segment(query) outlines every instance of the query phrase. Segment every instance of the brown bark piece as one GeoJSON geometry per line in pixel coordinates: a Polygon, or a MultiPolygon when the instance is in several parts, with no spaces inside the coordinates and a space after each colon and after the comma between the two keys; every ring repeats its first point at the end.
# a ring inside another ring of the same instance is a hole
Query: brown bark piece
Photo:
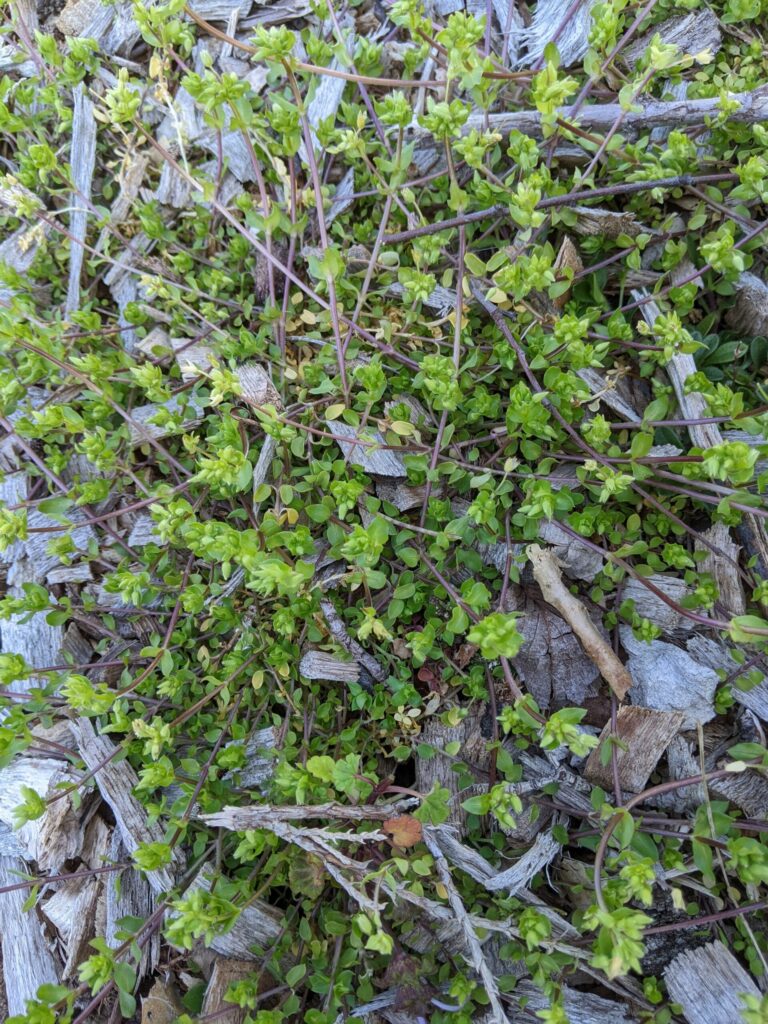
{"type": "Polygon", "coordinates": [[[210,979],[205,994],[202,1010],[202,1016],[215,1015],[220,1024],[242,1024],[247,1010],[225,1000],[225,995],[230,985],[246,978],[254,971],[254,963],[248,961],[218,958],[214,963],[210,979]]]}
{"type": "MultiPolygon", "coordinates": [[[[684,715],[674,712],[666,712],[638,706],[623,706],[618,709],[616,736],[626,749],[616,746],[616,754],[619,782],[622,789],[634,793],[641,792],[662,755],[682,725],[684,715]]],[[[591,752],[585,767],[585,776],[589,781],[606,789],[611,789],[613,782],[611,761],[604,765],[601,761],[601,752],[612,731],[609,721],[600,736],[600,745],[591,752]]]]}

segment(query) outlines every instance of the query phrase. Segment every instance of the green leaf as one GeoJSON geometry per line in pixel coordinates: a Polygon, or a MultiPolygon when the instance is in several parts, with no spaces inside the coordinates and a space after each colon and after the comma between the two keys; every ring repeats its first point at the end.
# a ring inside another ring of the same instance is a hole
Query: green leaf
{"type": "Polygon", "coordinates": [[[307,759],[306,768],[314,777],[327,782],[332,782],[334,778],[334,772],[336,764],[333,758],[327,755],[322,755],[318,756],[313,756],[307,759]]]}
{"type": "Polygon", "coordinates": [[[485,793],[484,795],[473,796],[462,802],[461,807],[469,813],[481,816],[487,814],[490,808],[490,797],[485,793]]]}
{"type": "Polygon", "coordinates": [[[136,971],[131,965],[123,961],[116,963],[114,970],[113,978],[118,988],[126,992],[132,992],[136,982],[136,971]]]}
{"type": "Polygon", "coordinates": [[[133,1018],[136,1012],[136,999],[132,994],[122,989],[118,989],[118,1000],[121,1012],[124,1017],[129,1019],[133,1018]]]}
{"type": "Polygon", "coordinates": [[[289,969],[285,975],[285,982],[289,987],[294,988],[304,977],[307,971],[307,967],[305,963],[300,963],[289,969]]]}
{"type": "Polygon", "coordinates": [[[439,825],[449,818],[449,802],[451,798],[451,794],[449,790],[436,783],[431,792],[422,799],[421,806],[412,815],[425,824],[439,825]]]}
{"type": "Polygon", "coordinates": [[[729,636],[735,643],[765,643],[768,639],[768,621],[758,616],[752,615],[743,615],[731,619],[729,626],[729,636]],[[765,631],[767,635],[761,636],[749,631],[754,629],[765,631]]]}

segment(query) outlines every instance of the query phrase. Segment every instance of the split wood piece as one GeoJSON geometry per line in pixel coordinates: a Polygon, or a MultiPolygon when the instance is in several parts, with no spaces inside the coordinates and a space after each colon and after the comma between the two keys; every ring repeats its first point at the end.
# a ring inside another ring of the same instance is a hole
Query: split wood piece
{"type": "Polygon", "coordinates": [[[357,682],[360,677],[360,667],[358,663],[353,661],[343,660],[329,653],[317,650],[309,650],[302,656],[299,666],[299,673],[308,680],[316,680],[350,682],[357,682]]]}
{"type": "Polygon", "coordinates": [[[140,31],[133,17],[133,6],[130,0],[119,0],[115,3],[105,7],[99,0],[69,0],[56,19],[55,26],[64,36],[94,39],[99,45],[99,49],[106,55],[116,55],[128,57],[140,38],[140,31]]]}
{"type": "Polygon", "coordinates": [[[626,421],[640,423],[642,419],[632,406],[616,391],[616,383],[608,373],[602,373],[590,368],[576,371],[578,376],[586,383],[592,394],[626,421]]]}
{"type": "MultiPolygon", "coordinates": [[[[641,106],[640,110],[628,112],[617,103],[585,105],[577,110],[570,106],[563,106],[555,112],[561,120],[578,124],[583,130],[603,135],[621,118],[622,134],[629,137],[637,137],[655,128],[681,129],[705,124],[708,119],[716,118],[721,108],[721,98],[713,98],[666,101],[653,100],[641,106]]],[[[527,110],[512,112],[471,114],[461,129],[461,136],[467,136],[472,129],[507,135],[514,130],[535,138],[542,138],[541,116],[537,111],[527,110]]],[[[768,90],[756,90],[749,92],[727,94],[734,107],[727,118],[729,122],[739,124],[753,124],[768,120],[768,90]]],[[[418,141],[431,139],[427,129],[417,125],[412,128],[414,138],[418,141]]]]}
{"type": "Polygon", "coordinates": [[[158,440],[175,433],[186,430],[200,422],[205,412],[193,396],[186,396],[186,403],[180,396],[174,396],[163,403],[151,403],[131,409],[129,427],[131,445],[138,446],[152,440],[158,440]]]}
{"type": "Polygon", "coordinates": [[[768,577],[768,532],[761,517],[750,513],[744,513],[742,521],[737,530],[737,535],[742,542],[746,553],[748,557],[755,557],[757,561],[757,567],[763,578],[768,577]]]}
{"type": "Polygon", "coordinates": [[[156,326],[143,338],[136,345],[136,350],[148,358],[158,358],[167,356],[172,352],[172,347],[169,336],[166,330],[160,326],[156,326]]]}
{"type": "Polygon", "coordinates": [[[416,801],[412,798],[380,806],[370,805],[348,805],[329,803],[316,805],[278,806],[267,804],[258,804],[234,807],[225,807],[217,812],[198,815],[199,819],[212,827],[219,827],[234,831],[241,831],[260,828],[270,828],[279,823],[317,819],[328,819],[346,821],[385,821],[413,806],[416,801]]]}
{"type": "Polygon", "coordinates": [[[341,617],[330,600],[326,598],[320,601],[320,607],[333,640],[337,643],[366,671],[361,674],[360,685],[367,689],[371,689],[371,684],[365,673],[377,682],[384,682],[388,674],[386,669],[371,655],[366,652],[362,647],[349,633],[341,617]]]}
{"type": "Polygon", "coordinates": [[[722,42],[722,32],[719,20],[712,10],[706,7],[677,17],[669,18],[653,26],[651,30],[628,44],[622,51],[619,59],[627,63],[630,68],[634,69],[644,55],[648,46],[656,35],[660,35],[664,43],[676,45],[681,54],[695,56],[707,51],[713,56],[718,53],[722,42]]]}
{"type": "MultiPolygon", "coordinates": [[[[24,888],[0,894],[0,936],[2,948],[3,979],[9,1016],[26,1015],[27,1001],[36,999],[39,986],[43,984],[58,984],[60,980],[59,968],[50,951],[36,907],[25,912],[24,904],[30,894],[24,888]]],[[[21,859],[0,855],[0,887],[15,885],[21,880],[21,875],[29,873],[30,867],[21,859]]]]}
{"type": "Polygon", "coordinates": [[[622,745],[615,747],[619,784],[623,790],[633,793],[641,793],[662,755],[678,732],[683,722],[683,715],[634,706],[622,706],[618,709],[616,733],[608,721],[600,737],[600,745],[591,752],[585,767],[585,777],[594,784],[610,790],[613,784],[613,772],[610,758],[605,765],[601,759],[603,750],[611,735],[615,735],[622,745]]]}
{"type": "Polygon", "coordinates": [[[438,828],[430,828],[425,831],[440,848],[447,861],[467,874],[490,892],[503,892],[511,897],[526,888],[539,872],[554,860],[561,850],[561,846],[554,837],[552,830],[540,833],[531,846],[510,868],[500,872],[495,871],[488,861],[474,850],[460,842],[452,829],[442,826],[438,828]]]}
{"type": "MultiPolygon", "coordinates": [[[[609,1000],[595,993],[564,985],[561,990],[564,1007],[569,1024],[635,1024],[637,1017],[631,1009],[614,1000],[609,1000]]],[[[514,989],[513,998],[524,1002],[523,1016],[519,1018],[520,1024],[533,1024],[541,1019],[537,1014],[550,1008],[550,1000],[538,987],[528,980],[523,980],[514,989]]]]}
{"type": "Polygon", "coordinates": [[[29,78],[38,74],[38,70],[34,60],[24,60],[26,51],[19,46],[4,41],[0,46],[0,73],[7,74],[11,72],[24,78],[29,78]]]}
{"type": "Polygon", "coordinates": [[[87,562],[82,562],[66,566],[59,566],[50,570],[46,575],[46,581],[50,584],[78,583],[89,582],[93,581],[93,576],[90,566],[87,562]]]}
{"type": "MultiPolygon", "coordinates": [[[[622,600],[633,600],[636,612],[642,617],[646,618],[666,633],[676,630],[690,631],[694,624],[692,620],[683,615],[665,602],[647,586],[643,579],[629,578],[625,583],[622,595],[622,600]]],[[[647,577],[647,581],[677,604],[692,594],[692,588],[678,577],[658,574],[647,577]]]]}
{"type": "Polygon", "coordinates": [[[219,149],[226,162],[226,166],[236,180],[241,184],[253,183],[258,179],[254,162],[253,152],[243,133],[239,130],[232,130],[221,133],[213,130],[202,131],[197,143],[215,158],[219,149]]]}
{"type": "Polygon", "coordinates": [[[714,697],[719,681],[717,673],[711,669],[694,661],[686,651],[670,643],[654,640],[649,643],[636,640],[630,626],[620,626],[620,640],[628,655],[627,667],[634,681],[632,704],[664,711],[681,712],[684,717],[682,729],[690,730],[715,718],[714,697]]]}
{"type": "MultiPolygon", "coordinates": [[[[456,307],[456,291],[437,285],[422,301],[423,305],[442,316],[446,316],[456,307]]],[[[404,286],[396,282],[387,288],[387,294],[394,298],[402,298],[405,294],[404,286]]]]}
{"type": "Polygon", "coordinates": [[[637,220],[634,214],[628,211],[619,212],[593,207],[575,205],[568,207],[569,211],[577,216],[572,229],[576,234],[588,236],[598,235],[610,240],[615,240],[621,235],[627,235],[632,238],[642,233],[653,234],[653,230],[637,220]]]}
{"type": "MultiPolygon", "coordinates": [[[[97,735],[89,719],[81,718],[71,724],[80,754],[89,770],[95,772],[95,780],[102,797],[112,810],[122,839],[129,853],[133,854],[142,843],[163,842],[165,837],[163,830],[157,822],[149,824],[145,809],[134,796],[133,792],[139,781],[135,771],[126,760],[117,760],[118,749],[107,736],[97,735]]],[[[155,895],[165,894],[174,887],[174,880],[171,867],[162,867],[145,873],[155,895]]]]}
{"type": "Polygon", "coordinates": [[[212,1016],[221,1024],[242,1024],[247,1010],[225,999],[227,991],[231,985],[243,980],[253,973],[253,961],[216,958],[206,990],[201,1011],[204,1017],[212,1016]]]}
{"type": "Polygon", "coordinates": [[[497,982],[483,953],[481,943],[452,878],[449,865],[439,845],[427,830],[423,840],[434,858],[437,873],[447,893],[449,905],[460,928],[466,945],[468,958],[481,980],[489,1000],[491,1009],[490,1021],[494,1024],[510,1024],[502,1003],[497,982]]]}
{"type": "Polygon", "coordinates": [[[590,618],[583,603],[571,594],[562,581],[561,569],[553,552],[534,544],[528,548],[527,553],[533,567],[533,573],[546,602],[553,606],[569,624],[581,642],[585,651],[597,666],[619,700],[623,700],[632,685],[632,677],[601,635],[590,618]]]}
{"type": "MultiPolygon", "coordinates": [[[[104,883],[106,920],[104,934],[111,947],[116,948],[120,943],[118,932],[122,930],[119,922],[127,916],[147,920],[157,908],[150,884],[140,872],[128,868],[122,872],[108,875],[104,883]]],[[[137,969],[139,979],[153,973],[159,961],[161,940],[159,931],[155,931],[142,947],[141,956],[137,969]]],[[[130,862],[130,855],[121,837],[119,828],[112,832],[109,856],[110,861],[115,864],[130,862]]]]}
{"type": "Polygon", "coordinates": [[[140,153],[131,150],[126,153],[118,173],[118,181],[121,189],[113,202],[110,211],[108,225],[103,228],[95,245],[96,252],[101,252],[104,248],[108,239],[112,233],[111,229],[117,228],[129,218],[133,210],[146,173],[150,164],[150,158],[148,154],[140,153]]]}
{"type": "MultiPolygon", "coordinates": [[[[50,231],[48,224],[39,223],[31,226],[23,225],[5,239],[0,245],[0,263],[7,264],[23,276],[27,274],[38,254],[40,246],[50,231]]],[[[0,287],[0,302],[6,305],[16,293],[16,289],[3,283],[0,287]]]]}
{"type": "Polygon", "coordinates": [[[238,20],[247,16],[250,12],[253,5],[253,0],[192,0],[189,4],[190,8],[203,19],[210,22],[220,22],[224,23],[229,22],[233,15],[237,15],[238,20]]]}
{"type": "Polygon", "coordinates": [[[425,485],[412,486],[407,484],[386,479],[380,479],[375,482],[376,496],[391,504],[400,512],[422,507],[427,493],[438,498],[442,493],[441,485],[435,485],[428,493],[425,485]]]}
{"type": "Polygon", "coordinates": [[[153,519],[149,513],[140,513],[137,517],[131,529],[128,539],[128,543],[131,548],[143,547],[149,544],[162,544],[161,536],[157,532],[157,524],[153,519]]]}
{"type": "Polygon", "coordinates": [[[711,573],[718,587],[719,595],[716,608],[721,607],[727,618],[744,615],[746,611],[746,600],[738,570],[738,559],[741,548],[732,541],[729,526],[717,521],[696,540],[695,549],[704,553],[704,557],[698,564],[697,571],[711,573]]]}
{"type": "Polygon", "coordinates": [[[173,980],[173,975],[168,973],[156,979],[146,996],[141,999],[141,1024],[173,1024],[184,1012],[184,1008],[173,980]]]}
{"type": "MultiPolygon", "coordinates": [[[[538,535],[539,539],[552,548],[555,556],[564,574],[570,578],[592,582],[597,574],[603,569],[605,562],[604,557],[577,538],[565,532],[559,524],[554,521],[544,521],[539,524],[538,535]]],[[[552,486],[556,487],[556,480],[552,479],[552,486]]]]}
{"type": "MultiPolygon", "coordinates": [[[[142,232],[131,238],[129,246],[121,250],[105,274],[103,279],[117,305],[119,313],[120,340],[127,353],[134,354],[138,340],[135,326],[127,316],[127,307],[133,303],[147,299],[147,292],[140,282],[147,254],[154,248],[155,242],[151,240],[142,232]]],[[[102,9],[115,12],[120,5],[119,1],[102,9]]],[[[92,0],[82,0],[88,4],[92,0]]]]}
{"type": "MultiPolygon", "coordinates": [[[[678,353],[670,359],[665,368],[673,386],[679,407],[683,418],[693,420],[707,418],[708,412],[707,403],[701,393],[694,391],[686,392],[686,380],[696,372],[696,366],[692,354],[678,353]]],[[[716,424],[704,423],[694,423],[689,426],[688,431],[694,446],[705,449],[722,444],[722,435],[716,424]]],[[[640,308],[641,314],[652,330],[660,312],[658,305],[652,301],[644,301],[640,308]]],[[[636,289],[631,292],[633,300],[637,301],[648,297],[647,289],[636,289]]],[[[768,93],[766,93],[766,114],[768,117],[768,93]]]]}
{"type": "MultiPolygon", "coordinates": [[[[706,801],[706,791],[703,784],[693,784],[665,793],[649,800],[647,805],[680,815],[694,814],[706,801]]],[[[669,779],[675,781],[694,777],[701,774],[701,766],[692,753],[690,742],[679,734],[670,742],[666,754],[667,767],[669,779]]]]}
{"type": "Polygon", "coordinates": [[[536,67],[543,57],[545,49],[555,37],[561,66],[565,68],[570,67],[581,59],[587,51],[592,20],[592,10],[597,0],[585,0],[577,6],[564,4],[561,0],[538,0],[531,25],[521,30],[520,55],[516,63],[516,67],[536,67]]]}
{"type": "Polygon", "coordinates": [[[683,953],[671,962],[663,974],[671,1000],[681,1005],[685,1019],[690,1024],[733,1024],[740,1020],[743,1007],[742,994],[752,995],[759,999],[761,994],[752,978],[720,940],[683,953]]]}
{"type": "MultiPolygon", "coordinates": [[[[552,547],[564,574],[570,578],[591,581],[604,567],[604,558],[599,552],[595,552],[579,539],[568,535],[557,522],[544,522],[539,524],[538,536],[540,540],[552,547]]],[[[505,572],[508,555],[514,560],[522,557],[525,552],[525,545],[513,542],[509,547],[505,543],[485,544],[476,541],[473,546],[485,564],[493,566],[501,573],[505,572]]],[[[451,511],[455,517],[465,517],[470,503],[463,499],[454,499],[451,503],[451,511]]],[[[551,479],[552,487],[567,485],[570,481],[558,478],[554,472],[551,479]]]]}
{"type": "MultiPolygon", "coordinates": [[[[31,668],[44,668],[59,663],[64,636],[64,629],[60,626],[52,626],[46,622],[46,613],[41,612],[34,614],[26,620],[24,615],[14,615],[0,623],[0,646],[3,652],[19,654],[31,668]]],[[[19,680],[9,684],[7,688],[11,691],[27,691],[30,680],[19,680]]],[[[23,596],[21,589],[14,587],[8,592],[13,596],[23,596]]],[[[5,716],[0,711],[0,720],[5,716]]]]}
{"type": "Polygon", "coordinates": [[[69,281],[65,308],[68,315],[77,310],[80,303],[80,279],[85,250],[85,240],[96,152],[96,123],[93,104],[89,98],[84,83],[79,83],[73,91],[73,116],[71,132],[71,151],[70,160],[74,189],[71,196],[69,281]]]}
{"type": "Polygon", "coordinates": [[[335,219],[349,208],[355,200],[352,198],[354,191],[354,168],[349,168],[336,186],[334,194],[330,200],[330,209],[326,216],[326,226],[330,226],[335,219]]]}
{"type": "Polygon", "coordinates": [[[65,963],[61,974],[62,980],[69,980],[76,976],[78,967],[89,954],[86,950],[89,942],[96,933],[93,926],[100,892],[100,880],[96,877],[69,880],[61,884],[53,896],[42,905],[42,913],[55,927],[61,940],[65,953],[65,963]]]}
{"type": "Polygon", "coordinates": [[[466,831],[467,813],[460,805],[470,794],[463,791],[458,775],[453,769],[457,758],[483,772],[489,769],[490,759],[487,749],[491,734],[489,727],[487,737],[483,733],[483,708],[475,706],[455,727],[442,723],[437,716],[430,716],[424,724],[420,738],[421,742],[436,749],[435,755],[429,758],[419,757],[415,759],[415,788],[422,793],[429,793],[436,785],[448,790],[450,795],[447,801],[449,813],[448,822],[457,828],[462,835],[466,831]],[[459,752],[454,758],[445,754],[445,747],[452,743],[459,743],[459,752]]]}
{"type": "Polygon", "coordinates": [[[750,272],[742,272],[734,283],[735,297],[734,303],[725,315],[725,321],[731,329],[746,337],[765,336],[768,332],[768,287],[762,279],[750,272]]]}
{"type": "MultiPolygon", "coordinates": [[[[27,860],[35,862],[42,873],[61,871],[66,861],[79,856],[83,842],[83,837],[80,819],[68,795],[49,803],[41,817],[23,824],[16,833],[27,860]]],[[[49,798],[61,792],[57,788],[60,784],[71,785],[77,781],[67,762],[45,758],[17,757],[0,772],[0,821],[10,826],[14,826],[14,810],[24,802],[22,787],[28,787],[44,798],[49,798]]]]}
{"type": "Polygon", "coordinates": [[[712,780],[709,786],[711,794],[717,798],[729,801],[743,811],[746,816],[764,820],[768,819],[768,781],[759,772],[747,771],[712,780]]]}
{"type": "MultiPolygon", "coordinates": [[[[523,782],[508,784],[507,789],[522,796],[525,792],[534,793],[539,791],[545,786],[554,783],[558,785],[558,802],[569,810],[573,810],[582,816],[591,812],[592,805],[590,799],[592,788],[589,783],[566,767],[553,765],[551,761],[527,751],[520,751],[516,758],[523,767],[523,782]]],[[[508,752],[516,753],[512,747],[508,752]]]]}
{"type": "MultiPolygon", "coordinates": [[[[52,538],[64,536],[54,519],[36,510],[29,512],[27,517],[29,533],[27,539],[14,546],[15,559],[8,571],[7,578],[8,584],[14,588],[28,582],[43,582],[49,571],[64,568],[59,557],[48,553],[47,548],[52,538]],[[49,530],[54,527],[54,532],[30,532],[33,530],[49,530]]],[[[92,527],[86,522],[87,517],[81,508],[68,511],[69,537],[77,553],[86,555],[92,541],[96,541],[96,535],[92,527]]]]}
{"type": "MultiPolygon", "coordinates": [[[[277,737],[275,727],[268,727],[263,729],[256,730],[247,740],[245,746],[245,762],[242,768],[225,773],[222,777],[225,781],[233,781],[236,777],[238,786],[242,789],[262,789],[271,779],[274,773],[275,761],[277,754],[276,745],[277,737]]],[[[239,745],[240,740],[235,743],[230,743],[226,746],[239,745]]]]}
{"type": "MultiPolygon", "coordinates": [[[[282,401],[266,370],[255,361],[250,360],[238,365],[234,372],[240,386],[240,398],[248,404],[257,408],[268,404],[282,410],[282,401]]],[[[182,338],[171,338],[170,343],[174,350],[178,367],[185,382],[195,381],[202,373],[206,373],[212,368],[212,360],[216,358],[213,349],[207,344],[182,338]]]]}
{"type": "MultiPolygon", "coordinates": [[[[693,635],[686,645],[688,652],[694,660],[716,671],[721,671],[734,680],[744,671],[732,656],[733,648],[719,641],[699,635],[693,635]]],[[[733,686],[732,693],[735,701],[768,723],[768,682],[764,676],[760,682],[748,690],[743,690],[733,686]]]]}
{"type": "MultiPolygon", "coordinates": [[[[318,150],[319,144],[317,130],[322,122],[330,118],[335,120],[346,84],[345,80],[331,76],[322,76],[311,99],[306,108],[306,117],[309,127],[309,133],[313,149],[318,150]]],[[[349,31],[344,40],[344,47],[348,58],[352,58],[356,44],[355,34],[349,31]]],[[[298,153],[299,158],[306,167],[310,164],[305,137],[301,138],[298,153]]],[[[331,70],[342,71],[349,67],[346,62],[342,63],[336,56],[330,64],[331,70]]]]}
{"type": "MultiPolygon", "coordinates": [[[[261,955],[252,951],[254,946],[266,951],[277,941],[282,933],[282,912],[261,899],[256,899],[246,905],[229,931],[224,934],[215,936],[210,945],[215,952],[228,958],[253,962],[261,960],[261,955]]],[[[213,869],[204,867],[190,885],[190,891],[200,889],[210,893],[212,886],[211,879],[204,873],[213,869]]]]}
{"type": "Polygon", "coordinates": [[[387,838],[386,833],[379,830],[362,833],[353,831],[337,831],[321,827],[298,827],[273,817],[265,820],[264,824],[277,838],[302,850],[321,864],[323,869],[352,900],[361,910],[371,913],[378,913],[383,905],[374,897],[369,896],[363,883],[368,876],[369,862],[351,857],[339,850],[340,844],[353,844],[380,843],[387,838]]]}
{"type": "Polygon", "coordinates": [[[350,464],[361,466],[365,472],[373,475],[391,478],[406,478],[407,474],[403,455],[397,450],[385,447],[387,443],[384,437],[377,431],[367,428],[360,430],[338,420],[327,421],[327,428],[336,440],[345,458],[350,464]]]}
{"type": "Polygon", "coordinates": [[[599,695],[600,673],[592,659],[588,657],[570,625],[549,606],[535,600],[524,589],[512,586],[508,591],[504,610],[522,612],[518,628],[525,641],[514,661],[515,672],[542,710],[570,706],[583,706],[585,700],[599,695]]]}

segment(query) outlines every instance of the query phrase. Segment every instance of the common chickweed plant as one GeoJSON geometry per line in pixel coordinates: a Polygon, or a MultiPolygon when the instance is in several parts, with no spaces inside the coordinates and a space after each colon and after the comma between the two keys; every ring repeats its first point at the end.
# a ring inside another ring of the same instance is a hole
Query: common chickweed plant
{"type": "MultiPolygon", "coordinates": [[[[141,40],[130,61],[105,56],[93,41],[28,32],[9,8],[5,35],[33,66],[0,79],[3,227],[37,252],[26,274],[4,267],[0,331],[0,420],[30,482],[26,498],[0,507],[0,548],[9,553],[42,529],[61,566],[86,563],[101,587],[27,582],[0,599],[1,620],[43,614],[51,625],[80,624],[96,646],[91,662],[34,670],[11,649],[0,654],[0,682],[28,695],[1,698],[0,765],[32,746],[34,727],[86,716],[139,773],[135,794],[165,838],[137,849],[129,872],[209,865],[212,891],[189,890],[189,870],[149,920],[126,920],[120,945],[98,937],[71,986],[45,986],[19,1022],[46,1024],[104,1012],[133,1016],[142,943],[160,930],[178,968],[201,977],[188,951],[230,929],[245,907],[264,899],[284,913],[283,931],[228,994],[252,1022],[329,1024],[395,986],[419,1019],[466,1024],[485,1013],[490,999],[469,958],[437,942],[408,945],[420,903],[450,911],[454,897],[496,933],[501,1001],[515,1001],[519,974],[545,992],[542,1022],[567,1022],[562,989],[578,971],[615,988],[627,973],[641,977],[631,996],[642,1021],[679,1020],[642,961],[661,871],[676,871],[672,900],[686,923],[715,909],[715,927],[758,977],[765,970],[766,938],[746,909],[764,905],[768,866],[765,832],[729,803],[711,799],[681,828],[644,822],[642,800],[622,810],[619,795],[592,788],[591,810],[553,829],[564,856],[581,866],[583,900],[537,875],[531,898],[490,891],[455,869],[448,889],[427,830],[449,819],[449,790],[414,791],[417,759],[448,758],[464,788],[483,783],[466,801],[467,844],[499,871],[518,854],[506,837],[525,809],[509,783],[525,782],[520,751],[584,758],[596,744],[581,707],[537,707],[514,671],[524,637],[505,597],[513,585],[532,589],[524,549],[552,521],[603,558],[592,581],[569,584],[614,638],[623,624],[649,642],[661,632],[622,597],[626,580],[668,573],[688,585],[680,615],[734,651],[715,705],[726,735],[738,691],[756,684],[768,634],[768,582],[753,551],[737,570],[749,603],[747,615],[725,617],[698,538],[715,522],[736,529],[765,517],[760,445],[732,439],[705,449],[693,444],[666,367],[682,353],[698,361],[685,387],[702,395],[712,424],[759,438],[768,428],[763,380],[765,341],[733,334],[724,319],[743,271],[763,275],[767,182],[766,125],[740,120],[732,95],[764,84],[767,74],[760,0],[715,2],[725,33],[719,53],[683,54],[651,31],[656,23],[701,5],[661,0],[643,23],[627,0],[597,3],[583,61],[563,70],[555,44],[531,67],[509,72],[496,27],[461,11],[434,22],[417,0],[386,4],[390,37],[349,39],[349,15],[373,19],[373,7],[314,5],[310,18],[240,36],[233,54],[263,73],[248,78],[218,65],[221,34],[175,1],[133,5],[141,40]],[[201,816],[242,804],[372,806],[414,796],[400,843],[358,817],[312,820],[351,835],[335,845],[362,868],[347,875],[266,827],[231,833],[208,826],[201,816]],[[81,88],[95,107],[96,154],[78,304],[67,306],[71,242],[73,92],[81,88]],[[308,647],[349,657],[329,623],[328,603],[344,630],[383,670],[371,683],[307,680],[298,669],[308,647]],[[690,99],[714,98],[714,113],[695,128],[624,130],[633,113],[685,79],[690,99]],[[487,704],[492,771],[478,780],[455,742],[439,752],[421,737],[430,719],[450,728],[487,704]],[[248,737],[271,725],[277,738],[271,779],[262,790],[240,786],[248,737]],[[402,511],[365,467],[382,450],[399,460],[412,501],[402,511]],[[615,101],[622,113],[610,132],[595,134],[558,108],[615,101]],[[309,111],[333,61],[347,83],[332,116],[310,126],[309,111]],[[127,621],[141,640],[121,652],[112,682],[94,682],[91,670],[127,621]],[[222,198],[230,134],[244,147],[251,170],[230,201],[222,198]],[[248,401],[237,368],[250,359],[269,372],[276,392],[266,401],[248,401]],[[639,421],[629,424],[585,382],[596,378],[638,401],[639,421]],[[578,232],[580,210],[591,205],[625,215],[620,231],[578,232]],[[119,309],[106,278],[129,252],[136,298],[119,309]],[[169,167],[189,194],[181,208],[162,205],[151,195],[169,167]],[[189,138],[174,106],[184,89],[213,147],[189,138]],[[484,112],[535,111],[536,131],[498,130],[484,112]],[[211,358],[192,376],[167,344],[204,343],[211,358]],[[143,160],[142,188],[119,219],[113,215],[129,169],[143,160]],[[632,292],[643,271],[661,313],[651,327],[632,292]],[[157,438],[135,440],[133,411],[152,402],[157,438]],[[645,55],[633,66],[622,55],[628,33],[650,33],[645,55]],[[137,514],[152,516],[152,540],[129,546],[129,526],[137,514]],[[480,556],[486,544],[517,551],[502,572],[480,556]],[[336,204],[337,183],[352,170],[352,199],[336,204]],[[97,540],[78,548],[72,526],[86,523],[97,540]],[[341,449],[338,425],[359,440],[341,449]],[[49,527],[29,524],[32,511],[49,516],[49,527]]],[[[768,764],[766,749],[754,742],[731,750],[733,771],[768,764]]],[[[18,823],[46,813],[46,798],[29,790],[18,823]]],[[[184,991],[185,1020],[200,1014],[203,980],[184,991]]],[[[765,1020],[765,1004],[750,996],[743,1020],[765,1020]]],[[[558,806],[555,783],[536,799],[558,806]]]]}

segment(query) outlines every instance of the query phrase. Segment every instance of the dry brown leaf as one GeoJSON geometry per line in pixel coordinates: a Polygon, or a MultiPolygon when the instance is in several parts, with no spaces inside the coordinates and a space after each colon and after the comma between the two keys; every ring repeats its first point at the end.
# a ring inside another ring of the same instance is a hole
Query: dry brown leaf
{"type": "Polygon", "coordinates": [[[422,839],[422,827],[420,821],[409,815],[404,815],[389,819],[384,822],[382,828],[391,838],[394,845],[402,848],[406,848],[414,845],[422,839]]]}
{"type": "Polygon", "coordinates": [[[183,1012],[183,1008],[178,997],[176,990],[171,981],[158,978],[154,983],[147,996],[141,1000],[141,1024],[170,1024],[183,1012]]]}

